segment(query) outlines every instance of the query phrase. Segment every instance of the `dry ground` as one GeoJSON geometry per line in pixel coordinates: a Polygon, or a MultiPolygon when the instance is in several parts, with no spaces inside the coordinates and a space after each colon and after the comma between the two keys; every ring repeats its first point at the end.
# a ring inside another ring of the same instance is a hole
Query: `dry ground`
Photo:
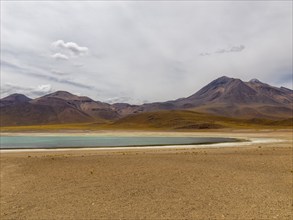
{"type": "Polygon", "coordinates": [[[1,153],[1,219],[292,219],[292,171],[292,131],[287,132],[279,132],[251,134],[247,133],[237,134],[233,136],[278,137],[284,139],[284,142],[265,144],[253,144],[249,146],[228,148],[148,150],[81,151],[37,152],[1,153]]]}

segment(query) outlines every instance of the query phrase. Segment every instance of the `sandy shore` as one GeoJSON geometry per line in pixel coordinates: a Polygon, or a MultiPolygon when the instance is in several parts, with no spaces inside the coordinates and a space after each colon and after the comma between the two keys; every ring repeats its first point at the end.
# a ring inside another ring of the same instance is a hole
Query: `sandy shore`
{"type": "MultiPolygon", "coordinates": [[[[228,147],[218,146],[211,148],[193,148],[183,147],[177,148],[94,150],[78,150],[1,153],[1,207],[1,219],[161,219],[289,219],[293,218],[292,209],[292,177],[293,173],[292,162],[292,131],[263,131],[255,132],[239,132],[197,133],[191,133],[195,136],[220,136],[253,139],[258,141],[239,146],[240,143],[234,143],[228,147]]],[[[190,136],[190,133],[174,133],[132,132],[131,135],[151,135],[190,136]]],[[[118,133],[123,136],[128,133],[118,133]]]]}

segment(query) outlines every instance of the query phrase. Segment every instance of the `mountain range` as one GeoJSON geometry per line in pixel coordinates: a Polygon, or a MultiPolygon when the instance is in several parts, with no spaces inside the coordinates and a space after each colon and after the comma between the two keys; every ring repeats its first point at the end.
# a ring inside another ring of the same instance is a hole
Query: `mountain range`
{"type": "Polygon", "coordinates": [[[139,105],[131,105],[127,103],[120,103],[110,104],[94,100],[88,97],[82,96],[77,96],[65,91],[58,91],[35,99],[31,99],[22,94],[13,94],[1,99],[0,100],[0,112],[1,126],[29,125],[46,124],[78,123],[85,122],[104,123],[109,121],[115,123],[126,120],[130,118],[134,121],[146,114],[154,112],[168,112],[169,117],[179,112],[185,111],[224,117],[243,119],[254,119],[259,118],[266,119],[281,120],[293,117],[293,90],[282,87],[278,88],[259,81],[255,79],[245,82],[241,80],[223,76],[213,81],[192,95],[188,97],[170,101],[150,103],[139,105]]]}

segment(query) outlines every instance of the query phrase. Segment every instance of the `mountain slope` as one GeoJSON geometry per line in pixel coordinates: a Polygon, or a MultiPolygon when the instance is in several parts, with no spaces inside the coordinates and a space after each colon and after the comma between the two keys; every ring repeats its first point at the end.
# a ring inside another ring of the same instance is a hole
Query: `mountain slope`
{"type": "Polygon", "coordinates": [[[0,115],[1,125],[2,126],[25,125],[48,124],[70,123],[83,122],[89,122],[93,120],[90,117],[81,112],[77,111],[72,108],[67,108],[63,106],[57,106],[43,105],[27,103],[22,103],[22,104],[11,106],[13,105],[1,107],[0,115]]]}
{"type": "MultiPolygon", "coordinates": [[[[13,104],[1,106],[0,117],[2,126],[15,125],[49,124],[70,123],[90,122],[95,121],[100,122],[117,118],[120,115],[108,104],[100,102],[96,102],[87,97],[80,97],[64,91],[57,91],[57,92],[35,99],[22,102],[16,102],[13,104]]],[[[1,100],[9,100],[14,98],[9,96],[1,100]]]]}
{"type": "Polygon", "coordinates": [[[280,127],[285,128],[289,128],[293,126],[293,118],[289,118],[284,120],[258,119],[259,118],[249,119],[243,119],[218,116],[193,111],[185,110],[172,110],[168,111],[148,112],[130,115],[120,119],[111,124],[107,125],[111,128],[114,129],[120,128],[123,129],[152,129],[189,130],[208,129],[231,128],[276,128],[280,127]]]}
{"type": "Polygon", "coordinates": [[[77,96],[65,91],[58,91],[53,93],[31,101],[31,103],[45,105],[56,106],[54,107],[61,106],[66,106],[74,109],[81,112],[94,119],[98,119],[100,118],[110,120],[114,119],[119,117],[119,114],[114,110],[110,104],[105,103],[97,101],[95,101],[87,97],[83,96],[77,96]]]}
{"type": "MultiPolygon", "coordinates": [[[[92,100],[88,97],[74,95],[65,91],[58,91],[35,99],[31,99],[21,94],[14,94],[0,100],[0,112],[1,126],[18,125],[50,124],[69,123],[94,122],[102,123],[108,121],[117,121],[121,124],[126,116],[132,117],[131,123],[136,122],[142,124],[151,122],[148,120],[140,120],[142,116],[136,118],[131,116],[147,113],[163,111],[169,112],[167,118],[174,116],[178,116],[178,111],[185,110],[189,112],[197,112],[196,114],[220,116],[247,119],[253,119],[258,118],[278,120],[285,119],[293,117],[293,91],[283,87],[279,88],[263,83],[256,79],[245,82],[241,80],[223,76],[213,81],[189,97],[165,102],[159,102],[140,105],[132,105],[125,103],[118,103],[111,105],[107,103],[92,100]]],[[[157,120],[150,120],[154,123],[163,123],[164,116],[157,120]]]]}
{"type": "Polygon", "coordinates": [[[194,106],[194,109],[201,111],[219,115],[227,116],[249,118],[258,117],[269,118],[267,117],[282,118],[292,117],[293,91],[274,87],[254,79],[248,82],[244,82],[239,79],[235,79],[226,77],[222,77],[216,80],[215,80],[191,96],[176,103],[177,105],[182,106],[188,104],[194,106]]]}
{"type": "Polygon", "coordinates": [[[24,95],[23,94],[19,94],[15,93],[16,94],[13,94],[2,99],[0,99],[0,107],[4,106],[13,105],[29,102],[31,99],[24,95]]]}
{"type": "MultiPolygon", "coordinates": [[[[240,79],[236,79],[223,76],[213,81],[189,97],[171,101],[146,104],[133,107],[132,111],[128,108],[127,114],[146,112],[152,112],[164,110],[190,110],[222,116],[230,117],[253,118],[257,117],[266,118],[276,118],[274,119],[292,117],[293,91],[286,88],[277,88],[261,82],[255,79],[248,82],[244,82],[240,79]]],[[[119,110],[123,113],[123,108],[119,110]]]]}

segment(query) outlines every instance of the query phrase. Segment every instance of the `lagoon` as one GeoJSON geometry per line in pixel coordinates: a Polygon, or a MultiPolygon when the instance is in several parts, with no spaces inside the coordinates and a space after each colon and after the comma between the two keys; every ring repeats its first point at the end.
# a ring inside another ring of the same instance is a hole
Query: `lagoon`
{"type": "Polygon", "coordinates": [[[233,138],[205,137],[130,137],[110,137],[92,136],[88,137],[82,136],[0,136],[0,149],[43,149],[66,148],[98,148],[107,147],[111,148],[118,147],[133,147],[173,145],[189,145],[210,144],[217,143],[236,142],[240,140],[233,138]]]}

